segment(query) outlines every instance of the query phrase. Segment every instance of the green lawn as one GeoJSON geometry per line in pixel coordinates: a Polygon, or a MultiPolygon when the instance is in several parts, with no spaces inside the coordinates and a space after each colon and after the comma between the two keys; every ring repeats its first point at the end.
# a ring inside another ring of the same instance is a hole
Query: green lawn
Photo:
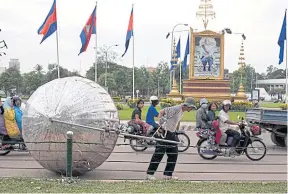
{"type": "Polygon", "coordinates": [[[81,180],[75,183],[69,184],[61,183],[61,181],[55,180],[38,180],[27,178],[9,178],[0,180],[1,193],[287,193],[287,182],[241,182],[199,182],[175,181],[135,182],[129,181],[123,182],[85,181],[81,180]]]}
{"type": "MultiPolygon", "coordinates": [[[[129,106],[124,106],[124,109],[118,111],[119,113],[120,120],[130,120],[132,115],[133,109],[128,107],[129,106]]],[[[182,120],[182,121],[186,121],[195,122],[196,120],[196,111],[194,110],[190,112],[185,112],[183,117],[182,120]]],[[[231,120],[235,121],[239,120],[237,119],[238,115],[241,117],[245,117],[245,112],[231,112],[229,113],[231,120]]],[[[148,108],[148,106],[144,106],[143,110],[142,111],[142,120],[146,120],[146,116],[148,108]]],[[[157,108],[158,112],[160,109],[160,108],[158,105],[157,108]]]]}
{"type": "Polygon", "coordinates": [[[261,107],[266,108],[279,108],[280,105],[284,105],[284,103],[280,103],[266,102],[261,102],[260,105],[261,107]]]}

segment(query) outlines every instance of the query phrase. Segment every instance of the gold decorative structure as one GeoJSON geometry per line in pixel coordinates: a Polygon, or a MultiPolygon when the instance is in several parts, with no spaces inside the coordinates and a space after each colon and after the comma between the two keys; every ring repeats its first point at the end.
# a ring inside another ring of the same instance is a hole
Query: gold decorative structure
{"type": "MultiPolygon", "coordinates": [[[[168,97],[173,99],[174,100],[182,100],[182,96],[179,92],[178,86],[175,78],[175,67],[173,67],[173,75],[172,77],[173,81],[172,88],[169,94],[167,94],[168,97]]],[[[177,54],[175,39],[174,38],[173,52],[171,62],[172,60],[172,64],[174,64],[174,66],[178,63],[177,54]]]]}
{"type": "Polygon", "coordinates": [[[201,2],[199,6],[199,10],[196,13],[196,17],[202,19],[204,26],[204,27],[206,31],[209,21],[209,19],[214,19],[215,17],[215,11],[213,11],[213,7],[212,2],[211,0],[201,0],[201,2]]]}
{"type": "Polygon", "coordinates": [[[237,91],[235,98],[234,96],[234,100],[240,102],[247,101],[247,97],[245,93],[245,91],[243,85],[243,74],[246,66],[244,54],[244,43],[242,39],[242,41],[240,50],[239,63],[238,61],[240,76],[241,76],[240,81],[238,92],[237,91]]]}
{"type": "Polygon", "coordinates": [[[207,30],[200,32],[194,33],[192,28],[190,30],[191,41],[190,44],[190,53],[189,76],[189,80],[183,80],[183,96],[187,97],[191,96],[197,99],[205,98],[209,100],[220,100],[231,99],[230,90],[229,80],[224,80],[224,35],[213,31],[207,30]],[[201,58],[205,57],[200,53],[206,50],[206,49],[202,47],[207,47],[208,50],[210,50],[209,54],[204,54],[207,59],[204,72],[204,66],[201,58]],[[214,61],[210,67],[208,60],[214,61]]]}

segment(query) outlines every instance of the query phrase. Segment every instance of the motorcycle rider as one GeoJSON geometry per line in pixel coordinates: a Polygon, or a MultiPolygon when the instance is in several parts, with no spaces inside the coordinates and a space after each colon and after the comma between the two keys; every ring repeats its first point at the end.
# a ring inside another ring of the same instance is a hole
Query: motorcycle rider
{"type": "Polygon", "coordinates": [[[196,127],[198,130],[200,134],[207,135],[208,137],[208,143],[213,149],[215,146],[215,133],[212,129],[212,120],[209,119],[208,112],[208,103],[207,99],[203,98],[200,101],[200,108],[197,110],[196,115],[196,127]]]}
{"type": "MultiPolygon", "coordinates": [[[[183,104],[170,107],[167,107],[159,112],[158,118],[159,120],[159,124],[164,128],[162,128],[164,135],[167,131],[166,137],[162,137],[167,140],[178,141],[175,131],[176,131],[183,114],[186,111],[190,112],[194,107],[196,110],[195,101],[192,97],[188,97],[183,104]]],[[[178,155],[178,149],[177,145],[161,142],[157,142],[156,148],[154,153],[151,159],[150,164],[147,171],[147,180],[155,180],[154,174],[158,167],[165,153],[167,154],[167,160],[166,167],[164,171],[164,179],[179,179],[176,177],[172,176],[174,171],[178,155]]]]}
{"type": "Polygon", "coordinates": [[[149,108],[148,109],[146,117],[146,123],[153,127],[153,129],[148,132],[147,135],[148,135],[153,132],[157,130],[159,127],[159,126],[155,121],[155,117],[158,117],[159,114],[155,107],[159,104],[159,100],[157,96],[151,96],[150,98],[150,102],[151,104],[149,108]]]}
{"type": "Polygon", "coordinates": [[[230,153],[235,154],[235,148],[237,145],[239,141],[241,136],[240,135],[237,131],[230,128],[230,125],[239,126],[239,124],[230,120],[228,113],[231,108],[232,104],[230,100],[224,100],[222,109],[219,113],[218,118],[219,116],[219,127],[221,131],[222,135],[220,142],[220,144],[223,144],[223,141],[226,142],[227,136],[231,136],[233,137],[233,141],[232,141],[230,153]]]}

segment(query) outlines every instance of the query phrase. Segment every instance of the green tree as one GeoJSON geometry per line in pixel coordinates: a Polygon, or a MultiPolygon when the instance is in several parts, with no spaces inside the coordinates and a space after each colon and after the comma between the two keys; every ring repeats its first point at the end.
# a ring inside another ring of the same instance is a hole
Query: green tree
{"type": "Polygon", "coordinates": [[[19,70],[15,68],[11,67],[12,68],[8,68],[4,73],[3,72],[0,78],[0,84],[1,88],[3,88],[6,95],[8,95],[9,92],[11,92],[11,90],[16,89],[16,91],[18,94],[21,93],[22,79],[23,79],[21,75],[19,70]]]}
{"type": "MultiPolygon", "coordinates": [[[[48,64],[48,72],[45,74],[44,79],[44,83],[46,83],[58,78],[58,73],[57,64],[48,64]]],[[[81,77],[78,72],[74,71],[75,72],[71,72],[67,69],[60,66],[59,68],[60,72],[60,78],[72,76],[79,76],[81,77]]]]}

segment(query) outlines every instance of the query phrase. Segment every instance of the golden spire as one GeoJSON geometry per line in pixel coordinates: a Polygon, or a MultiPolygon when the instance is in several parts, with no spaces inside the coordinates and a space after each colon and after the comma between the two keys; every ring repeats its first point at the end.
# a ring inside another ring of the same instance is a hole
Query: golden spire
{"type": "Polygon", "coordinates": [[[171,61],[173,66],[173,74],[172,78],[173,80],[172,84],[172,88],[169,94],[172,95],[180,95],[179,90],[178,92],[178,87],[175,77],[175,70],[174,66],[176,65],[178,61],[177,56],[176,43],[174,38],[173,49],[172,57],[171,61]]]}
{"type": "Polygon", "coordinates": [[[205,30],[206,30],[209,20],[210,19],[214,19],[215,17],[215,11],[213,9],[212,1],[210,0],[201,0],[201,2],[199,6],[199,10],[196,13],[196,17],[197,17],[201,19],[202,19],[204,26],[205,30]]]}
{"type": "MultiPolygon", "coordinates": [[[[172,59],[171,59],[173,66],[175,66],[177,63],[178,59],[177,58],[177,53],[176,46],[175,37],[174,39],[173,48],[172,59]]],[[[174,69],[174,67],[172,68],[174,69]]]]}
{"type": "Polygon", "coordinates": [[[239,63],[238,61],[239,69],[241,77],[238,91],[236,95],[237,97],[246,98],[245,89],[244,91],[243,82],[243,74],[246,66],[244,54],[244,43],[242,39],[242,41],[240,50],[239,63]]]}
{"type": "Polygon", "coordinates": [[[242,39],[242,41],[240,51],[239,62],[238,62],[240,74],[241,74],[241,84],[242,82],[242,78],[244,70],[246,66],[244,54],[244,43],[242,39]]]}

